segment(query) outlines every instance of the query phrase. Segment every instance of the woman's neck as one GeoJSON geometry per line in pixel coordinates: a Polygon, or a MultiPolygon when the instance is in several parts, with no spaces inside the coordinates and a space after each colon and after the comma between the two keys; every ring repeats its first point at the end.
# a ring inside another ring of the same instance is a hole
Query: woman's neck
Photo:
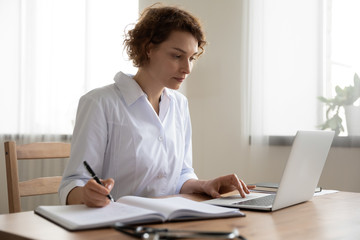
{"type": "Polygon", "coordinates": [[[153,107],[156,113],[159,114],[159,104],[162,92],[163,92],[164,88],[156,85],[156,81],[153,80],[147,72],[139,69],[133,79],[138,83],[141,88],[146,94],[149,101],[153,107]]]}

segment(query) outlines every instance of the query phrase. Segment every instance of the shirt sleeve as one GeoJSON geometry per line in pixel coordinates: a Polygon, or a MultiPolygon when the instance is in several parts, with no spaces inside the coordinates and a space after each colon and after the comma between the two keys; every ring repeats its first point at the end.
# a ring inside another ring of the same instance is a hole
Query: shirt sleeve
{"type": "Polygon", "coordinates": [[[192,135],[191,122],[189,110],[188,105],[186,100],[186,104],[184,118],[185,125],[184,123],[185,131],[185,153],[184,158],[183,165],[178,183],[176,189],[176,194],[179,194],[182,187],[184,183],[190,179],[198,179],[197,175],[196,175],[192,166],[192,135]]]}
{"type": "Polygon", "coordinates": [[[91,95],[85,95],[80,99],[76,118],[76,122],[72,138],[71,147],[71,153],[69,161],[63,175],[62,181],[59,188],[59,195],[61,204],[66,204],[66,200],[69,193],[74,187],[80,186],[84,186],[91,177],[89,173],[88,174],[82,162],[86,160],[91,166],[95,172],[99,174],[102,173],[104,155],[107,139],[107,127],[105,113],[100,101],[92,98],[91,95]]]}

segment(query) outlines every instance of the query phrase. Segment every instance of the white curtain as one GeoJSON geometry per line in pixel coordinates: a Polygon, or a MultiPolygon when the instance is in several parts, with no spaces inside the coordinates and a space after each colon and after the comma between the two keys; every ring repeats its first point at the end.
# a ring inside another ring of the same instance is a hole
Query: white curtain
{"type": "MultiPolygon", "coordinates": [[[[0,136],[1,142],[8,140],[16,140],[18,144],[26,143],[34,141],[69,141],[73,130],[78,101],[81,95],[94,88],[113,83],[113,78],[117,71],[135,73],[132,63],[126,58],[122,43],[125,29],[131,23],[135,23],[138,16],[138,1],[98,0],[0,0],[0,77],[1,81],[0,96],[1,113],[0,136]]],[[[20,175],[22,179],[45,174],[57,174],[61,175],[65,164],[60,162],[38,165],[31,162],[19,166],[20,175]]],[[[1,156],[1,175],[2,189],[6,189],[5,166],[2,153],[1,156]]],[[[28,204],[24,203],[25,209],[36,202],[29,200],[28,204]]],[[[57,199],[57,195],[50,200],[57,199]]]]}
{"type": "Polygon", "coordinates": [[[249,47],[248,62],[248,76],[251,107],[250,108],[250,135],[252,144],[267,144],[270,136],[293,136],[298,129],[315,129],[322,114],[321,106],[316,97],[321,94],[322,72],[322,20],[321,1],[306,0],[302,1],[294,0],[275,0],[271,1],[261,0],[250,0],[248,4],[249,19],[248,42],[249,47]]]}
{"type": "MultiPolygon", "coordinates": [[[[360,18],[360,1],[356,0],[327,0],[326,3],[327,37],[326,42],[327,50],[326,65],[327,87],[324,91],[324,96],[333,97],[336,95],[335,89],[336,85],[343,89],[348,86],[354,86],[354,77],[355,73],[360,77],[360,30],[359,26],[360,18]]],[[[338,135],[342,136],[349,136],[356,137],[360,136],[360,129],[359,125],[360,117],[360,98],[353,105],[355,106],[352,113],[341,107],[340,116],[343,120],[342,124],[345,130],[338,135]]]]}
{"type": "MultiPolygon", "coordinates": [[[[294,136],[297,130],[308,130],[319,129],[321,124],[326,121],[326,106],[318,100],[319,95],[328,98],[335,97],[335,86],[346,87],[353,83],[354,74],[360,72],[359,56],[360,48],[360,28],[358,28],[360,4],[358,0],[274,0],[270,1],[262,0],[248,0],[247,4],[248,20],[248,40],[247,75],[250,107],[249,114],[249,120],[251,144],[269,144],[269,136],[294,136]]],[[[341,109],[340,116],[342,118],[345,131],[340,133],[340,137],[351,135],[347,130],[344,109],[341,109]]],[[[359,122],[358,116],[354,115],[349,120],[359,122]]],[[[360,99],[354,105],[360,105],[360,99]]],[[[346,140],[350,140],[349,136],[346,140]]]]}
{"type": "Polygon", "coordinates": [[[0,128],[0,134],[72,134],[77,103],[80,96],[93,88],[112,83],[114,74],[121,69],[126,72],[133,71],[131,63],[124,58],[122,43],[125,26],[129,23],[135,22],[138,14],[137,3],[130,4],[115,0],[102,1],[98,0],[37,0],[19,1],[1,0],[2,36],[0,40],[1,53],[1,79],[2,83],[0,104],[8,117],[3,119],[0,128]]]}

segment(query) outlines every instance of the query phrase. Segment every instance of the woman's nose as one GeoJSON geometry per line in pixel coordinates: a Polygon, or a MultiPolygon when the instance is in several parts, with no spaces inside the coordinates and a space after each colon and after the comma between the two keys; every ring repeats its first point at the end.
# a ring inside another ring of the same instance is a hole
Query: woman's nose
{"type": "Polygon", "coordinates": [[[183,73],[188,74],[190,74],[192,66],[192,65],[191,61],[187,60],[185,60],[182,65],[182,69],[181,69],[183,73]]]}

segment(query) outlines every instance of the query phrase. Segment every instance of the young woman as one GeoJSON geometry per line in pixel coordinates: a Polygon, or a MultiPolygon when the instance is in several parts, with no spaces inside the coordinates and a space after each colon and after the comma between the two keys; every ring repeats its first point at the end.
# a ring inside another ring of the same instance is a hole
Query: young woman
{"type": "Polygon", "coordinates": [[[134,77],[120,72],[115,76],[115,83],[89,92],[80,99],[72,142],[71,158],[65,170],[60,188],[60,196],[62,204],[76,204],[83,203],[92,207],[102,207],[109,203],[107,196],[110,192],[115,199],[125,195],[134,195],[148,197],[153,197],[184,193],[205,193],[213,197],[218,197],[223,193],[236,190],[244,197],[249,191],[245,183],[234,174],[220,177],[210,180],[198,180],[192,166],[191,124],[187,100],[183,95],[176,91],[191,72],[194,60],[203,53],[206,42],[202,28],[198,20],[189,13],[176,7],[153,6],[146,9],[133,29],[129,31],[124,43],[129,56],[138,70],[134,77]],[[94,181],[83,166],[83,161],[87,161],[102,180],[104,187],[94,181]]]}

